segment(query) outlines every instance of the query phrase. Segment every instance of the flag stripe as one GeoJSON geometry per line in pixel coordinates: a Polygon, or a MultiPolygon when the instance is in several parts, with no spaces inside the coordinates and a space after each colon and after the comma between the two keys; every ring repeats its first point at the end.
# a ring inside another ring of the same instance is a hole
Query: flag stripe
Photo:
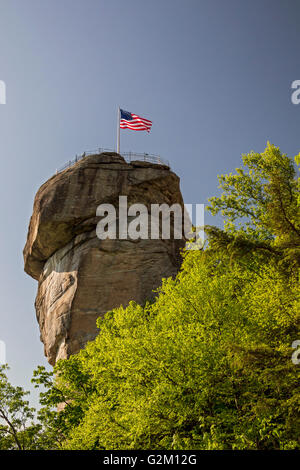
{"type": "Polygon", "coordinates": [[[123,126],[125,127],[121,127],[121,129],[125,129],[126,128],[136,131],[143,131],[147,130],[149,133],[150,129],[142,128],[132,128],[128,126],[123,126]]]}
{"type": "Polygon", "coordinates": [[[136,115],[132,113],[132,117],[135,118],[136,118],[143,121],[144,122],[148,122],[146,123],[152,124],[152,121],[148,120],[145,118],[141,118],[141,117],[136,115]]]}
{"type": "Polygon", "coordinates": [[[152,123],[145,122],[141,120],[134,119],[130,120],[121,119],[120,123],[121,122],[127,122],[131,124],[132,123],[137,124],[135,123],[140,124],[146,125],[151,127],[152,123]]]}
{"type": "Polygon", "coordinates": [[[127,125],[131,127],[142,127],[151,128],[151,125],[147,124],[139,123],[133,123],[126,121],[121,121],[120,124],[121,127],[122,125],[126,127],[127,125]]]}
{"type": "Polygon", "coordinates": [[[124,128],[129,128],[133,130],[150,130],[151,128],[152,127],[140,126],[132,126],[128,124],[122,124],[121,123],[120,128],[126,129],[124,128]]]}
{"type": "Polygon", "coordinates": [[[139,123],[140,122],[134,123],[126,121],[122,121],[121,120],[120,125],[126,125],[124,126],[128,125],[132,127],[142,127],[140,126],[144,127],[151,128],[151,125],[147,124],[139,123]]]}

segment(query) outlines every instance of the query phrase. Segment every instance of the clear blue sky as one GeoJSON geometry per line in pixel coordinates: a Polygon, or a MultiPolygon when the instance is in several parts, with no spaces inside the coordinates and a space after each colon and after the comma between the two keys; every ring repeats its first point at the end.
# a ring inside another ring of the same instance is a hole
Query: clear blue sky
{"type": "Polygon", "coordinates": [[[59,167],[78,153],[101,146],[114,149],[116,142],[116,105],[153,120],[152,134],[121,131],[121,149],[141,152],[158,153],[170,161],[173,169],[181,178],[182,192],[187,203],[205,203],[217,190],[217,174],[234,170],[240,163],[240,155],[251,150],[262,151],[268,139],[292,156],[300,151],[300,107],[291,103],[291,82],[300,78],[299,31],[300,0],[292,0],[61,0],[0,0],[0,78],[7,84],[7,105],[0,105],[0,152],[2,175],[0,190],[2,228],[0,232],[1,252],[0,286],[1,308],[0,338],[7,344],[7,360],[12,368],[10,375],[12,381],[28,388],[33,368],[39,364],[46,364],[34,311],[34,301],[37,283],[23,272],[22,253],[36,189],[59,167]]]}

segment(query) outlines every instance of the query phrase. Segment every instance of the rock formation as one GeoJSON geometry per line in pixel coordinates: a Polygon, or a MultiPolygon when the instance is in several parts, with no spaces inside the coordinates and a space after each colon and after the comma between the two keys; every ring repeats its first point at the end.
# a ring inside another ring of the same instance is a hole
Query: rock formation
{"type": "Polygon", "coordinates": [[[136,161],[129,164],[119,155],[114,153],[102,153],[104,154],[87,156],[73,166],[54,176],[41,186],[36,195],[26,243],[24,250],[25,271],[39,282],[35,306],[46,357],[52,366],[59,359],[75,353],[97,334],[96,319],[113,308],[122,305],[126,306],[131,299],[141,304],[154,296],[153,290],[160,286],[162,278],[176,275],[180,266],[180,248],[184,246],[184,240],[140,240],[100,240],[96,235],[96,226],[99,220],[96,216],[96,209],[100,203],[110,203],[118,207],[119,195],[126,195],[128,199],[128,206],[136,202],[145,204],[149,208],[152,203],[183,204],[178,178],[167,166],[136,161]]]}

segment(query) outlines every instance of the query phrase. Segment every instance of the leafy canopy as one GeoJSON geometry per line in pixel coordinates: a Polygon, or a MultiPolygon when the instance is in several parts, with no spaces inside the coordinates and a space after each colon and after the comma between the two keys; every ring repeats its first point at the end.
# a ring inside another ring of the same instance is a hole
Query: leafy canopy
{"type": "MultiPolygon", "coordinates": [[[[283,267],[289,271],[294,268],[298,269],[300,265],[300,213],[299,209],[300,185],[300,180],[296,178],[296,170],[292,160],[280,152],[279,148],[269,143],[263,154],[252,152],[242,157],[244,168],[237,169],[235,174],[223,175],[219,176],[219,187],[222,191],[221,197],[211,197],[209,209],[214,216],[220,212],[225,218],[224,231],[213,227],[207,227],[211,249],[224,249],[232,255],[240,257],[245,256],[246,261],[249,261],[249,254],[256,253],[260,262],[271,257],[283,267]]],[[[294,158],[299,163],[299,155],[294,158]]]]}
{"type": "Polygon", "coordinates": [[[24,398],[30,393],[25,391],[20,387],[15,387],[11,385],[7,378],[6,371],[8,368],[5,364],[0,367],[0,449],[5,450],[16,450],[35,449],[39,448],[38,440],[41,426],[33,423],[35,410],[29,406],[29,402],[24,398]]]}

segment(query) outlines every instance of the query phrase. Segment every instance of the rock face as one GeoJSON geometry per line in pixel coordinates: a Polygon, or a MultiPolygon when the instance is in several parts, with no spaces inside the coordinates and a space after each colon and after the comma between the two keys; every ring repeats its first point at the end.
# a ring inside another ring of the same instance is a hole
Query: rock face
{"type": "Polygon", "coordinates": [[[100,219],[95,213],[99,204],[110,203],[118,207],[119,195],[126,195],[128,199],[128,207],[134,203],[144,203],[150,210],[150,205],[166,203],[170,205],[177,203],[184,206],[179,186],[179,178],[165,166],[136,161],[129,164],[118,154],[106,153],[86,157],[68,169],[54,176],[41,186],[36,195],[26,243],[24,250],[25,271],[39,282],[35,306],[46,357],[52,366],[59,359],[75,353],[97,334],[96,319],[109,310],[120,305],[126,306],[131,299],[141,304],[154,296],[153,290],[160,286],[162,278],[176,275],[181,263],[180,250],[185,244],[184,240],[141,239],[135,240],[100,240],[96,234],[96,226],[100,219]]]}

